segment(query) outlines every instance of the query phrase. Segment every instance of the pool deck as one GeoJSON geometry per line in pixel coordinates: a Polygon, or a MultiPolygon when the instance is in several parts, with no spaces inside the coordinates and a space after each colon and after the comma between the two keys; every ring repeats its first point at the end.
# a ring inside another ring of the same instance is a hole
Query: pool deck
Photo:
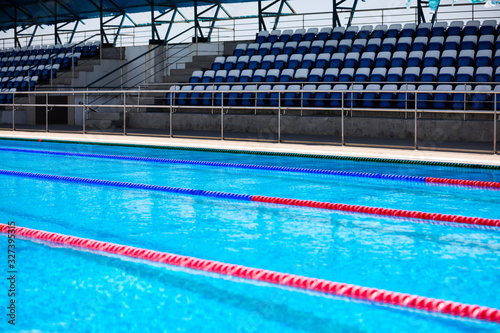
{"type": "Polygon", "coordinates": [[[421,150],[390,148],[384,148],[353,146],[343,146],[312,144],[276,143],[249,141],[205,139],[170,138],[166,137],[144,136],[131,135],[127,136],[95,134],[56,133],[0,130],[0,138],[27,139],[47,139],[74,142],[104,143],[180,147],[204,148],[215,149],[232,149],[244,151],[280,152],[288,153],[309,154],[390,159],[399,159],[417,161],[444,162],[490,165],[500,165],[500,155],[496,155],[484,153],[421,150]]]}

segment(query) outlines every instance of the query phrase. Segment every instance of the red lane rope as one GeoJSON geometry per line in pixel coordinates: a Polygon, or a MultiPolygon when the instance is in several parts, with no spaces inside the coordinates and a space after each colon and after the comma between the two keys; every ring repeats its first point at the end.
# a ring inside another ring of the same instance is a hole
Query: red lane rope
{"type": "Polygon", "coordinates": [[[279,197],[257,196],[255,195],[251,197],[251,201],[277,204],[286,205],[317,208],[350,212],[369,214],[388,216],[421,219],[435,221],[450,222],[477,225],[500,227],[500,220],[476,217],[469,217],[457,215],[432,213],[416,211],[363,206],[359,205],[352,205],[337,203],[322,202],[306,200],[281,198],[279,197]]]}
{"type": "MultiPolygon", "coordinates": [[[[100,252],[170,265],[217,274],[289,287],[320,293],[355,299],[380,304],[408,308],[429,312],[485,321],[500,323],[500,310],[483,306],[467,304],[378,289],[289,274],[208,260],[122,245],[88,239],[21,227],[16,227],[16,236],[29,239],[53,243],[67,247],[100,252]]],[[[0,233],[8,233],[8,226],[0,223],[0,233]]]]}
{"type": "Polygon", "coordinates": [[[481,187],[496,189],[500,189],[500,182],[477,181],[471,180],[457,179],[445,178],[441,178],[425,177],[425,182],[428,183],[452,185],[462,186],[481,187]]]}

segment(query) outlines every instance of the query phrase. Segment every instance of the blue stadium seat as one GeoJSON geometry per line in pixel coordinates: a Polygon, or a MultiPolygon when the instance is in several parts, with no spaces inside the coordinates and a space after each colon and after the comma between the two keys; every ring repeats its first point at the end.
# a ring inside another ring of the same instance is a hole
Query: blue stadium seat
{"type": "Polygon", "coordinates": [[[353,41],[352,39],[344,39],[339,42],[339,44],[337,50],[338,53],[347,53],[351,50],[353,41]]]}
{"type": "Polygon", "coordinates": [[[375,59],[375,67],[388,67],[390,63],[390,61],[392,54],[391,52],[390,52],[383,51],[378,53],[375,59]]]}
{"type": "Polygon", "coordinates": [[[348,82],[352,81],[355,72],[354,68],[343,68],[340,72],[338,79],[339,82],[348,82]]]}
{"type": "Polygon", "coordinates": [[[415,36],[417,28],[417,25],[414,23],[406,23],[403,28],[401,32],[401,37],[409,37],[413,38],[415,36]]]}
{"type": "Polygon", "coordinates": [[[479,85],[475,87],[474,92],[471,97],[471,108],[475,110],[493,110],[492,96],[491,91],[492,93],[492,87],[488,85],[479,85]]]}
{"type": "Polygon", "coordinates": [[[263,81],[268,82],[277,82],[281,71],[278,69],[269,69],[266,74],[265,80],[263,81]]]}
{"type": "Polygon", "coordinates": [[[297,54],[304,54],[309,53],[309,51],[311,47],[311,41],[303,41],[298,44],[296,51],[297,54]]]}
{"type": "Polygon", "coordinates": [[[378,92],[381,88],[382,87],[378,84],[370,84],[365,88],[365,92],[363,93],[362,100],[362,106],[365,108],[374,108],[376,105],[378,98],[379,92],[378,92]]]}
{"type": "Polygon", "coordinates": [[[387,25],[381,24],[382,25],[377,25],[374,29],[372,33],[372,40],[373,38],[377,38],[381,39],[384,38],[387,30],[387,25]]]}
{"type": "Polygon", "coordinates": [[[301,100],[302,107],[309,107],[313,105],[314,103],[314,97],[316,89],[316,85],[310,84],[308,84],[303,87],[304,92],[302,93],[301,100]]]}
{"type": "Polygon", "coordinates": [[[330,40],[326,41],[323,49],[323,53],[328,53],[332,54],[336,52],[337,50],[339,41],[337,40],[330,40]]]}
{"type": "Polygon", "coordinates": [[[410,51],[410,46],[412,45],[413,39],[410,37],[401,37],[396,44],[396,51],[410,51]]]}
{"type": "Polygon", "coordinates": [[[450,85],[438,85],[436,89],[436,93],[434,95],[434,100],[433,107],[436,109],[448,109],[449,107],[449,102],[451,99],[451,94],[445,91],[452,91],[454,86],[450,85]],[[442,91],[440,92],[438,94],[438,91],[442,91]]]}
{"type": "Polygon", "coordinates": [[[225,105],[227,101],[230,89],[231,86],[227,85],[222,85],[217,88],[217,92],[214,95],[214,105],[217,106],[221,106],[222,104],[222,102],[223,100],[225,105]]]}
{"type": "Polygon", "coordinates": [[[287,67],[288,67],[289,55],[281,54],[277,56],[276,57],[276,58],[274,66],[275,69],[283,69],[287,67]]]}
{"type": "Polygon", "coordinates": [[[420,81],[420,77],[421,71],[420,67],[407,67],[404,73],[403,77],[403,81],[406,82],[413,82],[420,81]]]}
{"type": "Polygon", "coordinates": [[[384,52],[385,51],[390,52],[392,53],[395,49],[397,41],[397,39],[393,37],[388,37],[390,38],[385,38],[382,42],[381,46],[380,51],[384,52]]]}
{"type": "Polygon", "coordinates": [[[463,50],[475,50],[477,47],[478,37],[474,35],[469,35],[471,36],[464,36],[464,37],[460,46],[460,49],[463,50]]]}
{"type": "Polygon", "coordinates": [[[367,40],[365,39],[355,39],[352,45],[351,52],[356,52],[360,53],[364,52],[365,48],[367,44],[367,40]]]}
{"type": "Polygon", "coordinates": [[[440,63],[441,67],[446,67],[455,66],[457,59],[458,54],[456,50],[444,50],[441,56],[440,63]]]}
{"type": "Polygon", "coordinates": [[[458,50],[461,42],[461,37],[459,36],[448,36],[445,41],[444,46],[444,50],[458,50]]]}
{"type": "Polygon", "coordinates": [[[500,82],[500,67],[497,67],[495,73],[493,77],[493,81],[496,82],[500,82]]]}
{"type": "Polygon", "coordinates": [[[468,21],[465,26],[463,30],[464,34],[464,36],[473,35],[477,35],[478,32],[480,27],[480,21],[474,20],[472,21],[468,21]]]}
{"type": "Polygon", "coordinates": [[[337,68],[327,68],[325,72],[323,77],[323,81],[326,82],[333,82],[337,81],[339,73],[339,69],[337,68]]]}
{"type": "Polygon", "coordinates": [[[272,30],[270,33],[267,41],[271,43],[275,43],[275,42],[279,41],[280,36],[281,34],[281,30],[272,30]]]}
{"type": "Polygon", "coordinates": [[[300,68],[303,59],[303,55],[301,54],[292,54],[290,57],[288,64],[288,68],[295,69],[300,68]]]}
{"type": "Polygon", "coordinates": [[[364,52],[361,56],[360,60],[359,61],[359,67],[364,68],[371,68],[374,64],[375,60],[375,56],[376,56],[375,52],[364,52]]]}
{"type": "Polygon", "coordinates": [[[474,65],[475,51],[473,50],[463,50],[462,52],[461,50],[457,59],[457,67],[469,66],[473,66],[474,65]]]}
{"type": "Polygon", "coordinates": [[[236,63],[235,69],[242,70],[246,69],[248,65],[250,57],[245,55],[238,57],[238,59],[236,63]]]}
{"type": "Polygon", "coordinates": [[[416,101],[417,99],[417,108],[422,109],[429,109],[433,100],[433,93],[429,92],[434,90],[433,86],[428,84],[423,84],[418,87],[417,92],[416,101]]]}
{"type": "Polygon", "coordinates": [[[373,82],[381,82],[385,81],[385,78],[387,73],[387,69],[385,68],[374,68],[370,76],[370,81],[373,82]]]}
{"type": "Polygon", "coordinates": [[[461,92],[466,92],[464,93],[454,93],[452,96],[452,108],[456,110],[463,110],[466,108],[466,104],[469,99],[469,95],[467,92],[472,90],[472,87],[469,85],[457,85],[454,90],[456,92],[460,91],[461,92]]]}
{"type": "Polygon", "coordinates": [[[295,70],[291,69],[284,69],[281,73],[280,77],[279,78],[279,82],[290,82],[293,80],[295,72],[295,70]]]}
{"type": "Polygon", "coordinates": [[[393,84],[387,84],[382,87],[382,91],[379,95],[379,107],[384,108],[392,108],[395,101],[396,93],[397,89],[398,89],[397,85],[393,84]]]}
{"type": "Polygon", "coordinates": [[[477,46],[478,51],[483,50],[492,50],[494,46],[494,40],[495,42],[494,35],[484,35],[480,36],[477,46]]]}
{"type": "Polygon", "coordinates": [[[294,76],[294,81],[297,82],[303,82],[307,81],[309,74],[309,70],[305,68],[300,68],[296,70],[294,76]]]}
{"type": "Polygon", "coordinates": [[[257,85],[247,85],[244,87],[244,91],[241,96],[241,105],[244,106],[254,106],[256,101],[255,99],[257,90],[257,85]]]}
{"type": "Polygon", "coordinates": [[[234,68],[238,60],[238,57],[234,56],[228,56],[225,61],[222,69],[228,71],[234,68]]]}
{"type": "Polygon", "coordinates": [[[359,60],[360,56],[360,53],[356,52],[349,52],[351,53],[347,53],[344,62],[344,68],[356,68],[358,65],[359,60]]]}
{"type": "Polygon", "coordinates": [[[485,67],[478,67],[474,76],[474,81],[477,82],[490,82],[493,76],[493,67],[487,66],[483,66],[485,67]]]}
{"type": "Polygon", "coordinates": [[[200,105],[201,103],[201,99],[204,89],[205,91],[205,86],[203,85],[197,85],[193,87],[190,97],[190,105],[195,105],[193,106],[200,105]]]}
{"type": "Polygon", "coordinates": [[[224,64],[226,60],[226,58],[222,56],[218,56],[214,61],[212,64],[212,70],[216,71],[222,69],[223,69],[224,64]]]}
{"type": "Polygon", "coordinates": [[[406,85],[402,85],[399,89],[399,92],[396,93],[396,101],[395,106],[398,108],[403,109],[414,108],[414,102],[415,100],[413,91],[417,90],[416,89],[416,86],[412,84],[404,84],[406,85]]]}
{"type": "Polygon", "coordinates": [[[493,60],[493,66],[495,67],[499,67],[500,65],[500,50],[497,50],[495,53],[493,60]]]}
{"type": "Polygon", "coordinates": [[[254,71],[251,82],[264,82],[266,77],[267,71],[263,69],[258,69],[254,71]]]}
{"type": "Polygon", "coordinates": [[[226,81],[226,82],[230,83],[229,82],[233,83],[235,82],[239,82],[241,71],[242,70],[236,69],[229,71],[229,72],[227,76],[226,81]]]}
{"type": "MultiPolygon", "coordinates": [[[[269,69],[273,68],[274,64],[275,64],[276,56],[272,55],[267,55],[263,57],[261,64],[261,69],[269,69]]],[[[239,69],[237,64],[236,68],[239,69]]]]}
{"type": "Polygon", "coordinates": [[[275,85],[274,87],[273,85],[272,91],[269,95],[269,105],[271,106],[275,106],[275,107],[279,106],[279,101],[280,95],[283,96],[283,92],[286,90],[286,86],[284,85],[275,85]]]}
{"type": "Polygon", "coordinates": [[[492,35],[496,33],[497,21],[495,20],[484,20],[481,26],[479,34],[481,36],[488,35],[492,35]]]}
{"type": "Polygon", "coordinates": [[[423,61],[423,67],[432,67],[439,66],[440,52],[438,51],[427,51],[424,56],[423,61]]]}
{"type": "Polygon", "coordinates": [[[401,81],[403,73],[403,68],[399,67],[394,67],[390,68],[386,76],[386,81],[389,82],[396,82],[401,81]]]}
{"type": "Polygon", "coordinates": [[[290,41],[285,44],[285,46],[283,52],[285,54],[291,55],[295,53],[298,45],[298,43],[294,41],[290,41]]]}
{"type": "Polygon", "coordinates": [[[372,52],[376,53],[379,52],[382,42],[383,41],[379,38],[370,38],[372,39],[368,40],[366,47],[366,52],[372,52]]]}
{"type": "Polygon", "coordinates": [[[345,57],[345,53],[334,53],[331,58],[330,61],[330,67],[333,68],[339,68],[343,67],[343,65],[345,57]]]}
{"type": "Polygon", "coordinates": [[[323,81],[324,69],[322,68],[313,68],[310,73],[309,76],[308,81],[311,82],[319,82],[323,81]]]}
{"type": "Polygon", "coordinates": [[[286,44],[287,42],[291,41],[292,36],[293,34],[293,30],[289,29],[282,31],[280,38],[280,41],[286,44]]]}
{"type": "Polygon", "coordinates": [[[440,22],[436,22],[432,28],[432,36],[445,36],[446,31],[447,31],[448,24],[446,21],[442,21],[440,22]]]}
{"type": "Polygon", "coordinates": [[[426,51],[428,47],[429,39],[426,37],[416,37],[413,42],[412,47],[412,51],[426,51]]]}
{"type": "Polygon", "coordinates": [[[431,51],[431,50],[440,51],[444,48],[444,42],[445,40],[443,36],[437,36],[431,38],[428,45],[428,50],[431,51]]]}
{"type": "Polygon", "coordinates": [[[393,53],[391,61],[391,67],[406,67],[407,56],[407,52],[405,51],[398,51],[393,53]]]}
{"type": "Polygon", "coordinates": [[[438,73],[438,68],[436,67],[424,67],[421,74],[420,79],[421,82],[431,82],[436,81],[438,73]]]}
{"type": "Polygon", "coordinates": [[[233,53],[233,55],[239,57],[246,54],[246,52],[248,44],[241,43],[237,45],[233,53]]]}
{"type": "Polygon", "coordinates": [[[451,82],[455,81],[456,69],[455,67],[441,67],[437,79],[438,82],[451,82]]]}
{"type": "Polygon", "coordinates": [[[325,27],[321,29],[317,35],[317,40],[325,41],[329,39],[330,39],[331,34],[333,29],[329,27],[325,27]]]}
{"type": "Polygon", "coordinates": [[[432,23],[420,23],[417,28],[416,35],[418,37],[429,37],[431,33],[432,27],[432,23]]]}
{"type": "Polygon", "coordinates": [[[357,26],[350,26],[348,27],[347,27],[344,35],[344,39],[352,39],[350,40],[356,39],[357,35],[359,31],[359,27],[357,26]]]}
{"type": "Polygon", "coordinates": [[[373,26],[371,25],[365,25],[361,27],[358,33],[358,39],[368,39],[371,37],[373,29],[373,26]]]}
{"type": "Polygon", "coordinates": [[[331,40],[337,40],[337,41],[342,39],[343,38],[344,38],[345,31],[345,27],[335,27],[332,32],[330,38],[331,36],[331,40]]]}
{"type": "Polygon", "coordinates": [[[253,75],[254,71],[251,69],[247,69],[240,72],[239,82],[251,82],[253,75]]]}
{"type": "Polygon", "coordinates": [[[463,21],[452,21],[449,26],[447,32],[448,32],[448,36],[459,36],[462,34],[463,24],[464,26],[463,21]]]}
{"type": "Polygon", "coordinates": [[[422,63],[423,57],[424,55],[422,51],[411,51],[409,55],[407,61],[407,67],[420,67],[422,63]]]}
{"type": "Polygon", "coordinates": [[[289,85],[286,90],[283,94],[282,98],[283,102],[283,105],[287,107],[291,107],[298,106],[299,104],[299,97],[300,93],[297,91],[301,89],[301,85],[289,85]]]}
{"type": "Polygon", "coordinates": [[[258,43],[252,43],[247,46],[246,55],[250,56],[250,57],[254,55],[258,54],[258,49],[260,48],[260,44],[258,43]]]}
{"type": "Polygon", "coordinates": [[[345,92],[348,88],[349,87],[345,84],[336,84],[333,88],[331,93],[329,97],[329,106],[334,107],[341,107],[342,105],[342,95],[344,90],[345,92]]]}
{"type": "Polygon", "coordinates": [[[317,107],[322,107],[327,106],[327,101],[329,98],[329,92],[332,88],[331,85],[325,84],[323,84],[318,86],[317,90],[314,96],[314,106],[317,107]]]}
{"type": "Polygon", "coordinates": [[[226,70],[218,70],[215,75],[214,80],[213,82],[218,83],[220,83],[225,82],[228,74],[228,71],[226,70]]]}
{"type": "Polygon", "coordinates": [[[188,85],[187,86],[183,86],[180,91],[177,98],[177,105],[188,105],[188,103],[190,95],[192,88],[192,86],[188,85]]]}
{"type": "Polygon", "coordinates": [[[249,70],[250,69],[255,70],[260,68],[261,66],[262,60],[262,56],[260,55],[254,55],[252,56],[251,56],[247,66],[249,70]]]}
{"type": "Polygon", "coordinates": [[[275,55],[276,56],[282,53],[283,53],[284,45],[286,45],[282,42],[275,42],[272,47],[271,50],[271,55],[275,55]]]}
{"type": "Polygon", "coordinates": [[[303,40],[306,41],[313,41],[316,37],[317,33],[318,35],[319,29],[317,28],[309,28],[303,37],[303,40]]]}
{"type": "Polygon", "coordinates": [[[324,68],[328,67],[330,62],[331,56],[331,54],[327,53],[322,53],[317,56],[315,67],[318,68],[324,68]]]}
{"type": "Polygon", "coordinates": [[[237,92],[239,91],[242,91],[244,89],[243,85],[235,85],[231,87],[231,90],[229,94],[228,93],[227,104],[229,106],[239,106],[241,102],[241,92],[237,92]]]}
{"type": "Polygon", "coordinates": [[[353,79],[354,82],[361,82],[368,81],[368,79],[370,75],[370,68],[358,68],[356,71],[356,72],[353,79]]]}
{"type": "Polygon", "coordinates": [[[395,38],[399,37],[400,32],[402,28],[402,25],[400,24],[391,24],[387,30],[386,35],[386,39],[389,38],[395,38]]]}
{"type": "MultiPolygon", "coordinates": [[[[304,37],[306,33],[306,30],[304,29],[296,29],[291,38],[292,41],[301,42],[304,37]]],[[[314,40],[314,35],[313,38],[314,40]]]]}
{"type": "Polygon", "coordinates": [[[270,53],[271,49],[273,44],[268,42],[260,44],[260,46],[257,53],[259,55],[264,56],[270,53]]]}
{"type": "Polygon", "coordinates": [[[456,82],[471,82],[473,79],[474,67],[468,66],[462,66],[464,67],[459,67],[458,70],[456,77],[456,82]]]}
{"type": "Polygon", "coordinates": [[[259,32],[256,37],[256,43],[257,43],[261,44],[266,42],[269,36],[269,32],[264,30],[259,32]]]}
{"type": "Polygon", "coordinates": [[[319,54],[323,52],[324,44],[325,46],[325,41],[323,40],[316,40],[312,42],[310,49],[310,53],[317,54],[319,54]]]}
{"type": "Polygon", "coordinates": [[[350,86],[348,91],[345,97],[344,103],[346,107],[351,108],[358,107],[361,103],[361,99],[362,95],[363,85],[359,84],[355,84],[350,86]]]}
{"type": "Polygon", "coordinates": [[[304,54],[301,67],[309,69],[314,67],[316,62],[317,55],[315,54],[310,53],[305,55],[304,54]]]}
{"type": "Polygon", "coordinates": [[[491,66],[492,64],[493,57],[493,53],[491,49],[487,49],[489,50],[481,50],[477,52],[475,60],[475,67],[491,66]]]}
{"type": "Polygon", "coordinates": [[[215,71],[213,70],[208,70],[204,72],[201,82],[204,83],[208,83],[213,82],[215,75],[215,71]]]}
{"type": "Polygon", "coordinates": [[[256,102],[257,106],[263,106],[268,105],[269,101],[269,97],[270,93],[268,91],[272,90],[272,86],[270,85],[259,85],[257,94],[256,98],[256,102]]]}

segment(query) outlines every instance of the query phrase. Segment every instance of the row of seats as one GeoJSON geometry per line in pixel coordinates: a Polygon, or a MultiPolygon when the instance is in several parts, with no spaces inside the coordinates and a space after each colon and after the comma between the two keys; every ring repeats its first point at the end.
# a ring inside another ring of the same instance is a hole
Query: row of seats
{"type": "Polygon", "coordinates": [[[392,67],[388,69],[384,67],[371,69],[369,68],[360,68],[356,69],[343,67],[340,71],[338,68],[314,68],[310,70],[307,68],[292,69],[288,68],[282,70],[278,69],[259,69],[255,70],[250,69],[240,70],[219,70],[195,71],[190,79],[189,83],[214,83],[257,82],[352,82],[363,82],[367,81],[376,82],[469,82],[500,82],[500,66],[495,69],[490,66],[484,66],[476,68],[469,66],[465,66],[457,68],[450,66],[448,67],[426,67],[422,70],[420,67],[392,67]]]}
{"type": "Polygon", "coordinates": [[[14,67],[33,66],[49,64],[61,64],[61,68],[67,68],[71,67],[72,59],[74,64],[77,65],[78,61],[81,57],[81,52],[72,53],[71,51],[66,53],[60,53],[56,55],[48,55],[50,54],[25,56],[7,57],[0,58],[0,67],[14,67]]]}
{"type": "Polygon", "coordinates": [[[13,79],[5,78],[0,79],[0,89],[14,89],[17,91],[33,91],[36,85],[39,81],[39,76],[18,76],[13,79]]]}
{"type": "Polygon", "coordinates": [[[326,27],[320,30],[317,28],[291,30],[274,30],[270,32],[266,31],[259,32],[256,37],[256,43],[263,43],[268,42],[273,43],[278,41],[282,42],[295,41],[295,42],[320,40],[361,39],[395,37],[422,37],[445,36],[456,36],[485,35],[500,35],[500,25],[497,26],[496,20],[486,20],[482,23],[476,20],[466,22],[465,26],[463,21],[452,21],[448,27],[447,22],[426,23],[422,23],[418,25],[414,23],[408,23],[403,26],[400,24],[392,24],[389,26],[382,24],[375,27],[371,25],[366,25],[361,27],[353,26],[347,28],[343,27],[338,27],[334,28],[326,27]]]}
{"type": "Polygon", "coordinates": [[[477,85],[472,94],[472,85],[458,85],[453,89],[453,85],[438,85],[435,90],[433,85],[421,85],[417,88],[413,85],[403,85],[399,87],[394,84],[370,84],[365,87],[359,84],[349,86],[345,84],[337,84],[333,86],[328,84],[316,85],[308,84],[303,87],[303,91],[299,92],[301,85],[262,85],[258,87],[254,85],[222,85],[218,86],[212,85],[182,86],[171,87],[171,91],[177,90],[172,100],[171,93],[167,94],[166,104],[201,106],[222,106],[222,93],[224,93],[224,105],[231,106],[278,106],[281,94],[282,105],[289,107],[342,107],[342,94],[344,93],[344,106],[348,108],[354,107],[373,108],[414,108],[415,95],[411,91],[422,91],[416,95],[417,108],[424,109],[445,109],[450,108],[462,110],[470,103],[470,108],[476,110],[492,110],[494,106],[493,92],[497,93],[497,109],[500,109],[500,85],[493,88],[487,85],[477,85]]]}
{"type": "Polygon", "coordinates": [[[13,100],[13,95],[12,93],[16,91],[16,88],[2,88],[1,90],[0,88],[0,92],[2,92],[2,94],[0,94],[0,104],[11,104],[13,100]]]}
{"type": "Polygon", "coordinates": [[[78,44],[63,44],[51,45],[47,46],[43,45],[27,46],[19,48],[9,48],[0,50],[0,58],[9,57],[19,57],[36,55],[50,55],[62,53],[75,53],[80,52],[84,58],[96,56],[100,48],[100,41],[89,42],[78,44]]]}
{"type": "Polygon", "coordinates": [[[283,54],[330,53],[365,52],[363,51],[373,52],[386,51],[390,52],[401,51],[425,51],[462,50],[472,50],[476,51],[485,50],[500,50],[500,36],[488,35],[481,35],[480,37],[474,35],[470,36],[448,36],[447,38],[440,36],[430,38],[426,37],[399,37],[401,38],[388,37],[384,39],[379,38],[365,39],[354,39],[304,41],[300,42],[292,41],[287,42],[261,43],[255,43],[247,44],[241,43],[236,46],[233,55],[237,57],[244,55],[250,56],[257,55],[276,55],[283,54]]]}

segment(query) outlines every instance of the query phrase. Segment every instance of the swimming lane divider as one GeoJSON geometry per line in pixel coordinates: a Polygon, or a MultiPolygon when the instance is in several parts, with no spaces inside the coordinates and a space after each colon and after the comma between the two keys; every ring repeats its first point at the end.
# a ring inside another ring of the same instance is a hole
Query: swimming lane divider
{"type": "MultiPolygon", "coordinates": [[[[15,226],[15,233],[16,237],[47,243],[82,251],[92,251],[98,254],[105,254],[126,257],[215,274],[287,287],[293,289],[304,290],[324,295],[330,295],[363,301],[381,305],[419,310],[424,312],[491,322],[500,323],[500,310],[483,306],[466,304],[462,303],[372,288],[284,273],[209,260],[134,247],[38,230],[15,226]]],[[[4,224],[0,224],[0,233],[6,234],[13,233],[12,228],[4,224]]]]}
{"type": "Polygon", "coordinates": [[[198,196],[258,202],[275,204],[323,209],[392,217],[400,217],[436,221],[496,227],[500,227],[500,220],[476,217],[470,217],[447,214],[429,213],[425,212],[364,206],[296,199],[232,193],[227,192],[213,191],[145,184],[85,178],[45,174],[6,170],[0,170],[0,175],[13,176],[74,183],[126,188],[147,190],[198,196]]]}
{"type": "Polygon", "coordinates": [[[361,172],[333,170],[303,168],[245,164],[218,162],[157,158],[136,156],[117,155],[81,153],[41,150],[13,148],[0,148],[0,151],[28,153],[61,156],[83,157],[132,161],[151,162],[170,164],[196,165],[231,168],[259,170],[300,173],[355,177],[403,181],[419,183],[428,183],[449,185],[490,188],[495,189],[500,189],[500,182],[494,182],[467,180],[461,179],[440,178],[417,176],[369,173],[361,172]]]}

